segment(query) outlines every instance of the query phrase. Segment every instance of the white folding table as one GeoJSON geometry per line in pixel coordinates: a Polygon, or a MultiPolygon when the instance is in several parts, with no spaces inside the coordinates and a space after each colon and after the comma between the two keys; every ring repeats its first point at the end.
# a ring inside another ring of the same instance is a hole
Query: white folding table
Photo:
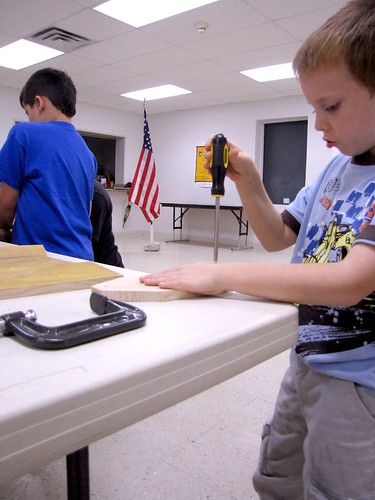
{"type": "MultiPolygon", "coordinates": [[[[62,350],[46,350],[27,347],[12,337],[0,337],[0,483],[4,483],[66,455],[73,457],[76,450],[85,450],[89,444],[124,428],[240,373],[290,347],[295,340],[297,325],[297,308],[292,305],[266,301],[235,293],[217,297],[205,297],[166,302],[151,302],[134,304],[147,314],[146,324],[140,328],[82,345],[62,350]]],[[[78,291],[0,300],[0,315],[16,311],[36,310],[38,323],[51,326],[64,324],[94,316],[89,306],[90,290],[78,291]]],[[[134,271],[123,270],[124,275],[140,274],[134,271]]]]}

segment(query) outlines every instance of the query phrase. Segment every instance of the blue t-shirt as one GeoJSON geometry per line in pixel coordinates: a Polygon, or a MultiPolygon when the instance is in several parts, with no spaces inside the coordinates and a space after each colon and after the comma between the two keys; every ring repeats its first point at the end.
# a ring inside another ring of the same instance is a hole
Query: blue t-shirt
{"type": "Polygon", "coordinates": [[[0,180],[18,191],[19,196],[13,232],[13,243],[21,245],[32,244],[41,244],[48,251],[89,260],[94,260],[91,243],[90,203],[93,197],[93,185],[97,167],[96,159],[72,124],[64,121],[45,122],[19,123],[12,127],[7,139],[0,152],[0,180]]]}
{"type": "MultiPolygon", "coordinates": [[[[284,221],[294,229],[299,229],[292,262],[297,263],[313,263],[338,262],[344,258],[354,244],[363,243],[375,246],[375,164],[359,164],[358,160],[342,155],[335,157],[313,184],[302,189],[283,215],[284,221]]],[[[375,390],[375,294],[373,293],[354,307],[342,307],[299,305],[299,332],[296,350],[314,369],[339,378],[350,380],[375,390]]]]}

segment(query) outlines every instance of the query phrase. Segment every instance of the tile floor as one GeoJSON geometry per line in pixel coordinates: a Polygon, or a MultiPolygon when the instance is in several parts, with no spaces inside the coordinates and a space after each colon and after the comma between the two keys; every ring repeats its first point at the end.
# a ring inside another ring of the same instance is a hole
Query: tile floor
{"type": "MultiPolygon", "coordinates": [[[[101,500],[201,500],[206,499],[229,500],[245,500],[258,498],[252,487],[251,475],[257,461],[262,423],[271,414],[278,387],[288,362],[288,353],[284,352],[231,379],[117,433],[90,445],[90,474],[91,498],[101,500]]],[[[163,237],[159,236],[160,248],[157,252],[144,251],[144,244],[149,244],[149,234],[116,234],[116,239],[126,267],[148,272],[192,261],[213,261],[213,248],[207,244],[177,243],[166,243],[163,237]]],[[[62,500],[66,498],[65,457],[41,469],[28,474],[0,487],[0,500],[62,500]]],[[[273,254],[267,254],[255,245],[253,249],[234,251],[227,247],[219,247],[218,262],[243,260],[260,261],[289,261],[290,251],[273,254]]]]}

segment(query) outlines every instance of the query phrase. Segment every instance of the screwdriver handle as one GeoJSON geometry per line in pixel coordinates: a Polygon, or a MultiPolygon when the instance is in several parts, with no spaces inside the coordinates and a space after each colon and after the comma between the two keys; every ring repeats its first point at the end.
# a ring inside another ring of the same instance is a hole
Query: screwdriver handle
{"type": "Polygon", "coordinates": [[[222,134],[217,134],[212,138],[211,145],[212,157],[210,166],[211,168],[212,182],[211,195],[216,197],[220,197],[224,196],[225,191],[224,186],[224,181],[228,165],[228,148],[227,141],[226,137],[222,134]]]}

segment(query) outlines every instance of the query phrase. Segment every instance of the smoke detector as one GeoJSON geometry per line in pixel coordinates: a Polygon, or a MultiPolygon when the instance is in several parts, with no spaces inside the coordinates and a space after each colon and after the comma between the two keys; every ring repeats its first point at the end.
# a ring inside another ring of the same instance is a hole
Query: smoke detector
{"type": "Polygon", "coordinates": [[[199,22],[195,23],[195,26],[199,34],[200,33],[205,33],[207,31],[209,24],[206,22],[200,21],[202,22],[199,22]]]}

